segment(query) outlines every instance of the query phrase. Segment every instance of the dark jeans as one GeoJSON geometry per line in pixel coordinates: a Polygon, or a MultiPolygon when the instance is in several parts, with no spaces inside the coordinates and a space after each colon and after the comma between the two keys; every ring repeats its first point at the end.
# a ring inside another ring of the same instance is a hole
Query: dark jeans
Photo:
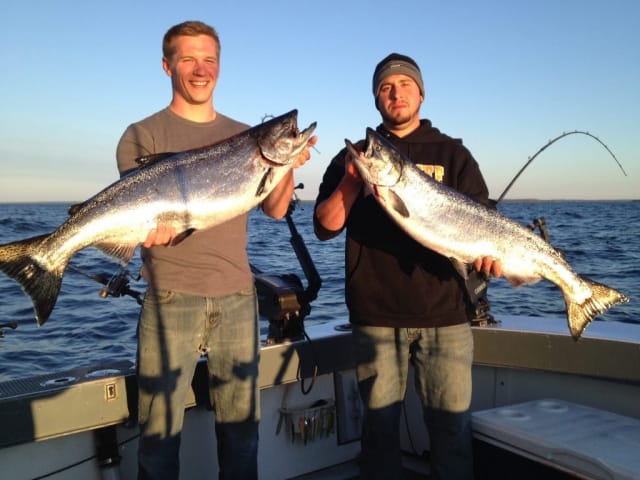
{"type": "Polygon", "coordinates": [[[448,327],[417,329],[353,326],[359,387],[365,410],[361,446],[361,478],[369,480],[379,479],[390,480],[403,478],[401,462],[400,437],[400,416],[405,395],[410,360],[414,366],[416,390],[422,402],[424,419],[429,433],[431,456],[431,479],[436,480],[468,480],[473,478],[472,441],[469,408],[471,400],[471,372],[473,353],[473,339],[469,324],[448,327]]]}

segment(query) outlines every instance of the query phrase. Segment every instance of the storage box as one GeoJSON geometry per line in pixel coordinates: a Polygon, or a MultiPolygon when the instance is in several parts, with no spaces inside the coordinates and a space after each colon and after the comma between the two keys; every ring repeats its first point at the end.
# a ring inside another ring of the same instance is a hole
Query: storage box
{"type": "Polygon", "coordinates": [[[555,399],[544,399],[472,413],[477,462],[482,470],[490,469],[498,460],[485,458],[497,451],[510,452],[511,458],[510,472],[478,472],[478,478],[531,478],[524,475],[527,465],[538,464],[549,471],[542,478],[563,478],[561,472],[567,472],[569,476],[590,479],[640,479],[640,419],[632,418],[593,408],[555,399]],[[513,453],[522,460],[520,465],[513,462],[513,453]],[[515,470],[524,469],[521,473],[515,470]]]}

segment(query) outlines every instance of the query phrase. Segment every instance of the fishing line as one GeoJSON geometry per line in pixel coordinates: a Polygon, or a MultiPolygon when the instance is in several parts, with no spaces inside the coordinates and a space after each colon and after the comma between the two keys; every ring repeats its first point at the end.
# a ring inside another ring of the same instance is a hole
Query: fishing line
{"type": "Polygon", "coordinates": [[[592,138],[602,145],[613,158],[614,159],[625,176],[628,175],[617,158],[605,143],[596,136],[586,131],[574,130],[576,131],[566,132],[551,140],[541,148],[531,157],[528,160],[511,181],[500,196],[495,203],[499,203],[505,196],[515,182],[523,172],[535,158],[547,148],[557,141],[569,135],[576,134],[581,134],[592,138]]]}

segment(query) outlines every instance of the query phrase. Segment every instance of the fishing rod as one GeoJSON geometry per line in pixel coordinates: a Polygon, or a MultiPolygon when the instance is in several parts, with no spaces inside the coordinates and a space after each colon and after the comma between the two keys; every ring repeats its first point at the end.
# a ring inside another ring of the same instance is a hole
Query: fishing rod
{"type": "Polygon", "coordinates": [[[603,146],[606,150],[614,159],[625,176],[628,175],[617,158],[607,145],[596,136],[586,131],[574,130],[575,131],[565,132],[555,138],[550,140],[531,157],[528,160],[511,181],[500,196],[495,202],[496,205],[502,200],[515,182],[524,171],[540,153],[556,142],[565,137],[574,134],[580,134],[585,135],[595,140],[603,146]]]}
{"type": "MultiPolygon", "coordinates": [[[[615,155],[605,143],[598,137],[586,131],[574,130],[575,131],[565,132],[551,140],[550,140],[533,155],[527,161],[514,177],[497,200],[492,201],[495,207],[502,200],[518,178],[537,156],[554,143],[567,136],[574,134],[580,134],[585,135],[595,140],[606,149],[606,150],[616,162],[624,175],[627,176],[627,174],[623,167],[615,155]]],[[[546,222],[543,216],[535,220],[530,224],[526,226],[533,231],[539,229],[541,237],[550,244],[550,238],[546,226],[546,222]]]]}

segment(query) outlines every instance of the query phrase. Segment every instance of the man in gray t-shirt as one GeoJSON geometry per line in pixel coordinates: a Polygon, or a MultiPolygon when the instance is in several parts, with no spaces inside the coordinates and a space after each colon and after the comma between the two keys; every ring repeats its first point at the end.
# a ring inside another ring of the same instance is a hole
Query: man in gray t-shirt
{"type": "MultiPolygon", "coordinates": [[[[195,368],[202,354],[207,354],[211,402],[215,412],[218,449],[219,479],[257,479],[258,420],[260,416],[258,383],[259,337],[257,301],[246,250],[248,214],[244,214],[220,225],[187,237],[176,245],[168,246],[179,233],[160,223],[150,232],[142,248],[142,274],[148,285],[138,325],[138,353],[139,419],[141,430],[138,457],[140,479],[177,479],[179,475],[179,450],[185,403],[195,368]]],[[[213,106],[213,94],[219,74],[220,41],[214,28],[200,22],[185,22],[168,29],[163,41],[163,69],[171,79],[173,96],[169,107],[127,127],[117,147],[118,168],[121,175],[137,167],[135,159],[151,154],[182,151],[214,144],[244,130],[248,127],[217,112],[213,106]]],[[[293,175],[290,171],[262,203],[262,210],[271,217],[281,218],[286,214],[293,191],[293,175]]],[[[308,147],[298,157],[295,167],[304,164],[310,156],[308,147]]],[[[307,145],[312,146],[317,140],[314,136],[307,145]]]]}

